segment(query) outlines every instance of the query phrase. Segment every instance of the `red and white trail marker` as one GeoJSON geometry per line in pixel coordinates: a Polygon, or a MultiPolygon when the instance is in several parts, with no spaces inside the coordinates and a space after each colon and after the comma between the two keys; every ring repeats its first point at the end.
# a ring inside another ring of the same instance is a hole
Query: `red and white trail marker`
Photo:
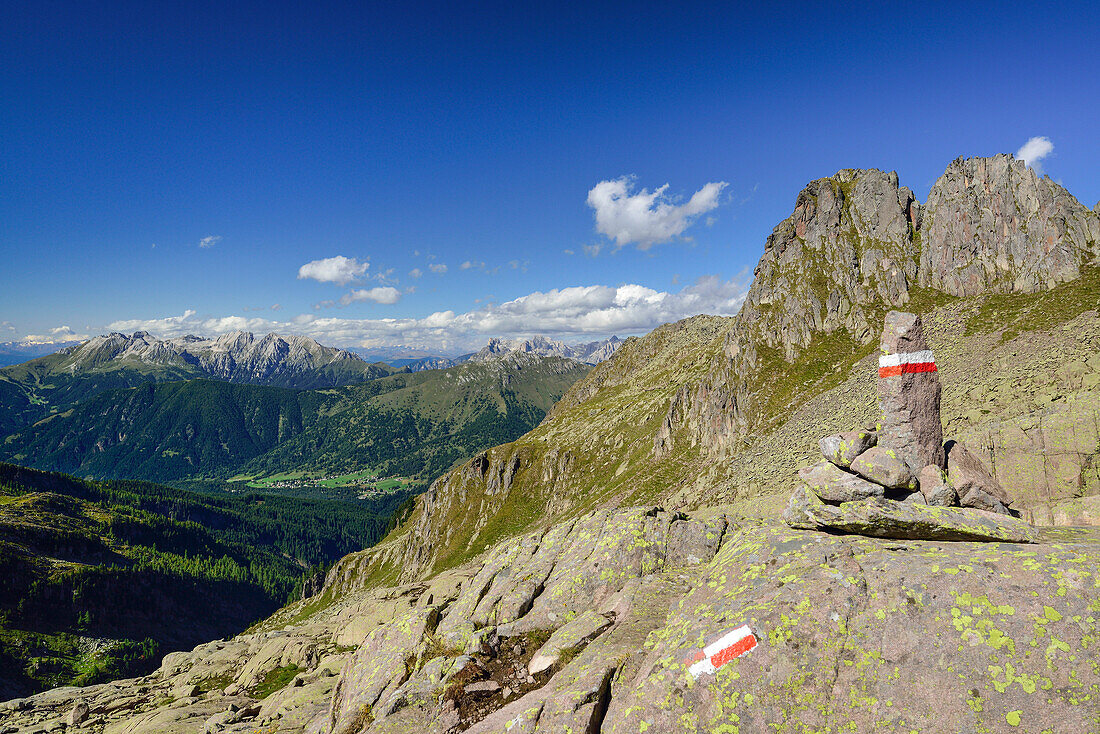
{"type": "Polygon", "coordinates": [[[705,674],[714,674],[717,669],[736,658],[754,649],[757,645],[757,639],[747,624],[727,633],[701,650],[696,652],[688,671],[693,679],[705,674]]]}
{"type": "Polygon", "coordinates": [[[884,378],[907,374],[933,372],[937,370],[932,350],[923,350],[921,351],[883,355],[879,357],[879,377],[884,378]]]}

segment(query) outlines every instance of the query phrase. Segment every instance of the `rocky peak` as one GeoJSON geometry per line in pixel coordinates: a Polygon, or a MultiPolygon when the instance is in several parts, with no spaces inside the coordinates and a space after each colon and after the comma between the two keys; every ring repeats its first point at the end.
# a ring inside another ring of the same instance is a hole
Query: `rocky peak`
{"type": "Polygon", "coordinates": [[[797,197],[793,214],[778,224],[767,240],[740,318],[769,347],[780,348],[789,359],[809,343],[814,333],[829,333],[843,327],[864,342],[874,339],[874,321],[863,305],[883,303],[898,306],[908,302],[910,284],[917,274],[913,233],[919,207],[910,189],[900,189],[896,172],[845,169],[832,176],[811,182],[797,197]]]}
{"type": "Polygon", "coordinates": [[[1093,262],[1100,253],[1100,218],[1048,177],[1039,177],[1035,171],[1010,155],[1004,154],[988,158],[959,158],[952,162],[931,190],[926,207],[926,219],[921,229],[919,284],[957,296],[971,296],[987,290],[1034,292],[1077,278],[1083,265],[1093,262]]]}
{"type": "Polygon", "coordinates": [[[512,353],[521,352],[541,356],[555,356],[579,361],[588,364],[596,364],[610,358],[622,342],[618,337],[614,336],[602,341],[570,345],[560,341],[549,339],[541,334],[525,340],[510,340],[492,337],[483,348],[470,357],[470,361],[481,362],[497,359],[512,353]]]}

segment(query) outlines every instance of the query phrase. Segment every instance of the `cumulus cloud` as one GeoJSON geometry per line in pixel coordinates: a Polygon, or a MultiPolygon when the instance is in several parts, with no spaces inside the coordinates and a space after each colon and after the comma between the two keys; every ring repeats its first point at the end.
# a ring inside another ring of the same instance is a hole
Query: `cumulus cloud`
{"type": "Polygon", "coordinates": [[[381,304],[392,304],[397,302],[401,296],[400,292],[395,288],[391,286],[385,286],[368,289],[354,289],[342,296],[339,302],[345,306],[355,302],[368,301],[381,304]]]}
{"type": "Polygon", "coordinates": [[[209,248],[220,242],[223,238],[217,235],[212,235],[201,238],[198,246],[201,248],[209,248]]]}
{"type": "Polygon", "coordinates": [[[597,231],[614,241],[617,247],[634,244],[641,250],[646,250],[656,244],[667,242],[682,235],[698,216],[718,207],[720,193],[728,186],[728,182],[712,182],[705,185],[685,203],[679,205],[668,195],[669,183],[651,192],[646,189],[634,193],[634,178],[625,176],[617,179],[601,181],[588,192],[587,203],[594,212],[597,231]]]}
{"type": "Polygon", "coordinates": [[[440,274],[446,273],[448,270],[448,265],[441,263],[432,263],[427,266],[433,273],[440,274]]]}
{"type": "Polygon", "coordinates": [[[319,282],[330,282],[340,285],[344,285],[361,277],[369,267],[369,262],[360,263],[357,259],[338,255],[338,256],[311,261],[303,265],[299,269],[297,279],[313,279],[319,282]]]}
{"type": "Polygon", "coordinates": [[[461,270],[475,269],[480,269],[484,270],[486,266],[486,263],[482,261],[476,261],[466,260],[459,266],[461,270]]]}
{"type": "Polygon", "coordinates": [[[83,341],[90,337],[86,334],[82,334],[75,331],[68,325],[61,326],[49,329],[47,334],[29,335],[25,336],[22,341],[26,343],[31,343],[52,344],[76,341],[83,341]]]}
{"type": "Polygon", "coordinates": [[[1036,136],[1030,138],[1015,154],[1015,158],[1024,161],[1026,165],[1030,167],[1038,173],[1042,172],[1041,161],[1045,158],[1053,151],[1054,147],[1049,138],[1042,136],[1036,136]]]}
{"type": "Polygon", "coordinates": [[[16,327],[9,321],[0,321],[0,327],[5,331],[17,331],[16,327]]]}
{"type": "Polygon", "coordinates": [[[407,274],[414,279],[418,279],[423,276],[423,272],[418,268],[414,268],[407,274]]]}
{"type": "MultiPolygon", "coordinates": [[[[122,331],[147,330],[164,338],[189,333],[212,335],[238,329],[310,336],[325,344],[371,346],[405,344],[435,349],[467,351],[481,346],[490,335],[513,338],[542,334],[569,341],[589,340],[614,334],[624,335],[644,333],[661,324],[698,314],[732,315],[739,310],[746,291],[745,278],[726,280],[711,274],[676,292],[659,291],[639,284],[578,286],[531,293],[503,303],[489,303],[469,312],[440,311],[421,318],[387,318],[365,319],[323,317],[319,314],[302,314],[284,322],[261,318],[223,317],[198,317],[192,309],[183,316],[160,319],[117,321],[108,328],[122,331]]],[[[367,297],[353,300],[377,300],[367,297]]]]}

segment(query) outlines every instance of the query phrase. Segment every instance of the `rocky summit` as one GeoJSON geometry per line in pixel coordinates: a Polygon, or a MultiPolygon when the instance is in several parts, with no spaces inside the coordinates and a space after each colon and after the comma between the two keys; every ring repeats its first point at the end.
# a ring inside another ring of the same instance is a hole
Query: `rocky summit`
{"type": "Polygon", "coordinates": [[[241,635],[172,654],[149,676],[82,688],[57,689],[2,705],[0,731],[368,733],[755,732],[1100,732],[1100,528],[1100,462],[1100,219],[1056,183],[1007,156],[953,161],[922,204],[893,172],[846,169],[808,184],[768,238],[743,308],[735,318],[699,316],[629,339],[569,390],[536,428],[513,442],[480,452],[440,477],[381,544],[338,561],[316,594],[286,607],[241,635]]]}

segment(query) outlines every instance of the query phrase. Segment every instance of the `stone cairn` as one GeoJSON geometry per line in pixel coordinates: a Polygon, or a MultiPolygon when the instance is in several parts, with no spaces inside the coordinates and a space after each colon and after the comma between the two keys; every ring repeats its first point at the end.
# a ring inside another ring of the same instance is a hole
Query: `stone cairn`
{"type": "MultiPolygon", "coordinates": [[[[822,438],[819,443],[824,460],[798,472],[803,485],[824,502],[831,505],[874,498],[945,507],[960,506],[1013,516],[1008,495],[976,456],[956,441],[943,442],[941,418],[941,388],[934,357],[925,340],[919,315],[894,311],[886,315],[879,360],[878,391],[882,413],[880,424],[874,429],[856,430],[822,438]]],[[[804,490],[799,489],[792,498],[792,509],[804,490]]]]}

